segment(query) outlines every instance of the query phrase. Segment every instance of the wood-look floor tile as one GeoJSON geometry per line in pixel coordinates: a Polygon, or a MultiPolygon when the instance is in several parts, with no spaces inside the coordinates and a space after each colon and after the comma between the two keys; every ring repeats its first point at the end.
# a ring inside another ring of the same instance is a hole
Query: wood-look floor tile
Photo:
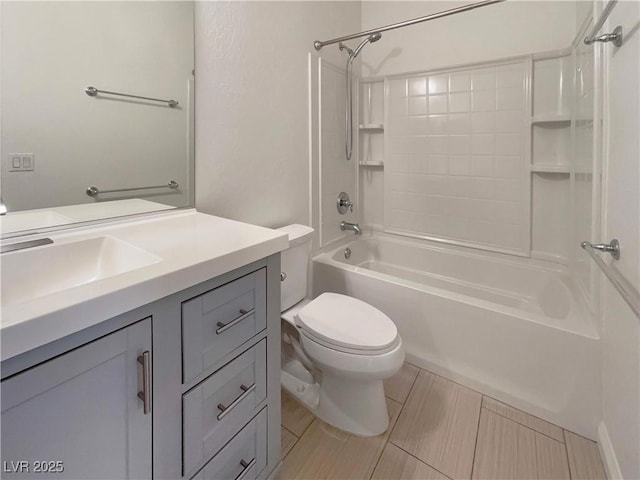
{"type": "Polygon", "coordinates": [[[390,428],[384,434],[374,437],[359,437],[348,434],[316,419],[299,440],[284,461],[277,477],[279,480],[290,479],[303,480],[338,479],[352,480],[369,479],[388,438],[389,433],[397,418],[402,407],[399,403],[387,398],[387,404],[390,417],[390,428]]]}
{"type": "Polygon", "coordinates": [[[381,458],[371,478],[373,480],[448,480],[448,478],[429,466],[390,443],[388,443],[385,448],[381,458]]]}
{"type": "Polygon", "coordinates": [[[290,395],[283,389],[281,399],[281,423],[285,428],[298,437],[300,437],[308,427],[314,419],[315,417],[311,412],[301,405],[290,395]]]}
{"type": "Polygon", "coordinates": [[[580,480],[584,479],[593,480],[603,480],[607,478],[598,447],[596,443],[592,441],[568,431],[565,431],[566,445],[571,473],[573,480],[580,480]]]}
{"type": "Polygon", "coordinates": [[[482,396],[478,393],[440,377],[421,370],[402,411],[401,415],[392,433],[390,441],[398,446],[451,478],[470,478],[471,474],[482,396]]]}
{"type": "Polygon", "coordinates": [[[297,437],[283,427],[281,427],[281,458],[284,459],[291,449],[294,446],[298,439],[297,437]]]}
{"type": "Polygon", "coordinates": [[[398,373],[384,381],[384,390],[387,397],[401,403],[405,402],[410,390],[420,369],[405,362],[398,373]]]}
{"type": "Polygon", "coordinates": [[[505,404],[489,397],[483,396],[483,407],[516,422],[528,427],[563,443],[564,443],[564,436],[561,428],[534,416],[505,404]]]}
{"type": "Polygon", "coordinates": [[[482,409],[473,469],[473,479],[500,480],[523,480],[538,479],[557,480],[570,478],[564,444],[486,409],[482,409]]]}

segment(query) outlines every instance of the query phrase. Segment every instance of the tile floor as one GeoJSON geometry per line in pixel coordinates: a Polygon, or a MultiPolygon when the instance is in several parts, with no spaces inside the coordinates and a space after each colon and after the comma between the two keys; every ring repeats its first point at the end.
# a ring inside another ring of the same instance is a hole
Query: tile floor
{"type": "Polygon", "coordinates": [[[399,373],[384,383],[391,425],[383,435],[366,438],[351,436],[317,419],[283,391],[281,436],[283,464],[278,474],[278,479],[316,480],[321,479],[375,480],[518,479],[607,479],[596,443],[455,383],[409,364],[404,364],[399,373]]]}

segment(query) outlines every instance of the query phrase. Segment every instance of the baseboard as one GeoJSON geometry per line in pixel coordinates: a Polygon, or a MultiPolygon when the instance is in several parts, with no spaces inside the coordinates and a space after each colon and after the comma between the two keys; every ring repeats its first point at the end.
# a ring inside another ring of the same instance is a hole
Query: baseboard
{"type": "Polygon", "coordinates": [[[611,480],[622,480],[623,478],[612,443],[605,424],[602,420],[598,427],[598,444],[608,478],[611,480]]]}

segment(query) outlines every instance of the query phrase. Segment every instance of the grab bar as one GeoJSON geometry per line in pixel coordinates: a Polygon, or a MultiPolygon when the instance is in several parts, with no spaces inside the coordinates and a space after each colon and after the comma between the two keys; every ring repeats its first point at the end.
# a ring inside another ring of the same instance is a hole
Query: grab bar
{"type": "Polygon", "coordinates": [[[598,244],[594,245],[587,241],[582,241],[581,246],[592,258],[634,313],[640,320],[640,293],[636,290],[618,273],[608,265],[596,254],[595,250],[610,252],[614,258],[619,257],[620,248],[617,240],[613,240],[609,245],[605,244],[598,244]]]}
{"type": "Polygon", "coordinates": [[[584,42],[586,45],[590,45],[596,42],[612,42],[616,47],[620,47],[622,44],[623,31],[621,26],[617,26],[612,33],[604,34],[600,36],[596,37],[596,35],[600,30],[606,21],[618,1],[619,0],[610,0],[607,4],[598,20],[594,25],[589,35],[585,37],[584,42]]]}
{"type": "Polygon", "coordinates": [[[126,97],[160,102],[163,103],[167,103],[169,107],[174,107],[180,104],[179,102],[173,99],[167,100],[141,96],[114,92],[104,90],[100,90],[92,86],[85,87],[85,93],[89,96],[96,97],[99,93],[126,97]]]}
{"type": "Polygon", "coordinates": [[[95,186],[91,186],[87,187],[86,192],[87,196],[95,197],[100,194],[141,190],[164,188],[176,189],[180,186],[175,180],[171,180],[167,183],[169,184],[161,185],[146,186],[123,188],[119,189],[101,190],[95,186]]]}

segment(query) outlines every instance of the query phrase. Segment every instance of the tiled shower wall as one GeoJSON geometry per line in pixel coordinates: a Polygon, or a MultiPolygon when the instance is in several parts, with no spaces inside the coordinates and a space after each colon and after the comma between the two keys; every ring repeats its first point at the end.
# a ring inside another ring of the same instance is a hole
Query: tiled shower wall
{"type": "Polygon", "coordinates": [[[418,237],[440,239],[494,250],[526,254],[529,248],[529,195],[530,191],[527,144],[528,108],[527,103],[528,63],[523,60],[503,64],[392,78],[388,80],[385,110],[385,231],[418,237]]]}

